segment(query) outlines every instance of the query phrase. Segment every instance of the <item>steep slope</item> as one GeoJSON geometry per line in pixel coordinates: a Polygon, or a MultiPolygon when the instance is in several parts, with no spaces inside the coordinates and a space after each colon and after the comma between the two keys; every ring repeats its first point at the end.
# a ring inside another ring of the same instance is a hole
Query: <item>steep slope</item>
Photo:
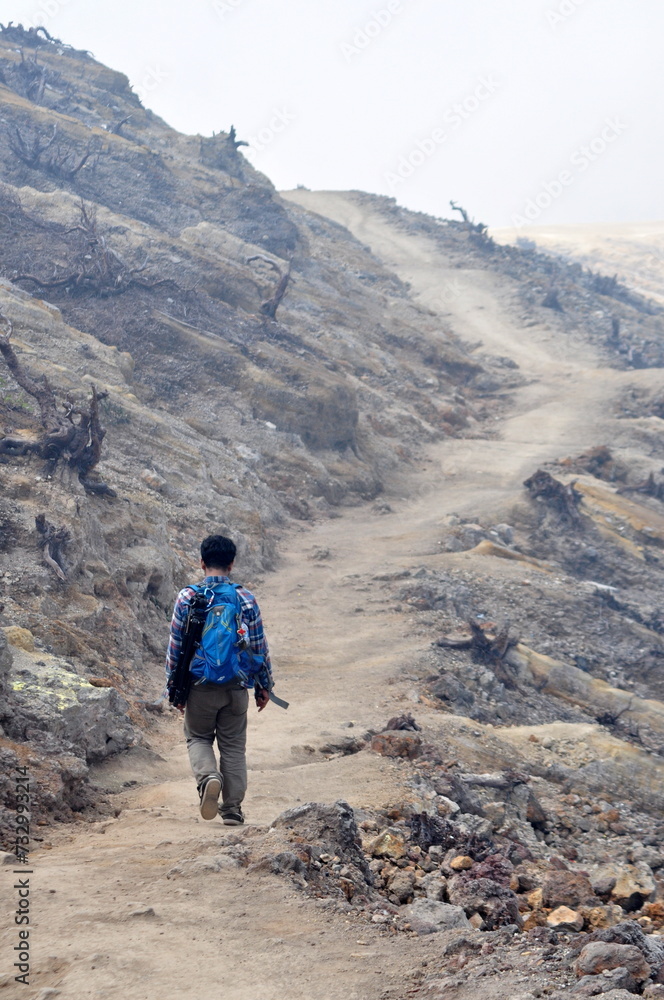
{"type": "MultiPolygon", "coordinates": [[[[238,538],[244,581],[276,565],[279,537],[291,520],[310,520],[379,496],[386,478],[411,462],[424,442],[476,430],[484,415],[471,404],[474,380],[492,363],[472,360],[457,338],[411,299],[405,285],[344,228],[282,201],[269,181],[245,162],[232,135],[182,137],[140,105],[125,76],[42,34],[9,25],[0,32],[0,88],[3,106],[0,128],[0,322],[12,372],[3,367],[2,426],[2,570],[5,574],[5,625],[30,656],[33,685],[50,655],[63,701],[75,716],[81,698],[106,704],[96,685],[113,685],[130,703],[134,723],[147,725],[145,710],[161,691],[163,650],[174,592],[195,570],[199,538],[218,529],[238,538]],[[90,421],[89,441],[81,430],[78,456],[43,444],[44,401],[28,389],[45,374],[54,388],[49,414],[61,434],[90,421]],[[289,279],[282,302],[273,301],[280,277],[289,279]],[[92,387],[99,393],[99,418],[90,415],[92,387]]],[[[9,740],[46,740],[52,721],[47,684],[38,709],[28,713],[16,697],[3,710],[2,723],[9,740]]],[[[89,760],[118,748],[116,737],[83,748],[78,720],[62,732],[63,748],[89,760]]]]}
{"type": "MultiPolygon", "coordinates": [[[[537,328],[524,323],[518,282],[500,280],[472,260],[456,271],[464,292],[444,309],[464,335],[519,358],[525,381],[514,391],[493,439],[434,442],[408,475],[408,494],[388,485],[382,505],[364,506],[289,534],[278,572],[264,579],[261,592],[289,712],[252,716],[248,828],[229,837],[198,821],[178,721],[163,720],[158,756],[137,750],[95,769],[94,780],[123,810],[117,819],[87,828],[69,841],[44,829],[54,850],[34,856],[41,878],[53,888],[40,929],[52,959],[37,966],[38,984],[85,996],[85,990],[104,989],[109,997],[152,997],[174,987],[185,997],[214,986],[221,969],[237,997],[399,997],[420,992],[440,998],[566,996],[574,980],[571,926],[556,933],[547,923],[553,884],[589,894],[594,904],[578,908],[587,930],[634,917],[657,928],[655,921],[584,888],[587,870],[599,892],[609,861],[619,861],[631,877],[650,878],[664,866],[658,822],[664,795],[661,754],[638,745],[638,731],[614,734],[591,715],[597,688],[583,712],[555,685],[539,692],[546,659],[521,646],[513,651],[518,687],[508,685],[510,664],[474,662],[464,651],[431,648],[430,641],[474,612],[489,616],[502,601],[521,629],[531,618],[529,642],[538,650],[545,634],[552,654],[565,652],[559,614],[589,637],[600,606],[584,578],[570,576],[560,564],[530,559],[520,544],[444,551],[452,530],[487,533],[510,515],[518,543],[530,507],[520,483],[526,471],[607,436],[640,463],[641,420],[617,420],[612,410],[612,396],[659,377],[656,371],[627,372],[607,367],[600,353],[582,340],[563,341],[563,320],[548,314],[537,328]],[[467,846],[477,856],[484,836],[492,836],[503,860],[527,933],[493,926],[468,904],[473,925],[432,934],[432,926],[413,918],[408,904],[447,879],[447,893],[459,891],[449,862],[467,846]],[[297,803],[348,799],[362,825],[363,842],[375,883],[369,889],[345,858],[338,864],[312,835],[285,837],[275,815],[297,803]],[[416,715],[423,754],[413,761],[362,748],[364,737],[404,710],[416,715]],[[451,816],[455,840],[451,850],[407,846],[413,818],[451,816]],[[187,940],[190,960],[201,973],[194,984],[167,941],[174,929],[187,940]],[[131,959],[123,958],[125,942],[140,924],[140,943],[131,959]],[[94,889],[82,906],[77,886],[84,871],[94,889]],[[240,942],[251,927],[253,962],[248,964],[240,942]],[[381,834],[391,831],[395,854],[380,853],[381,834]],[[67,950],[65,927],[76,925],[76,947],[67,950]],[[406,840],[408,856],[399,858],[399,838],[406,840]],[[219,935],[216,914],[228,930],[219,935]]],[[[386,215],[383,204],[361,195],[296,193],[310,207],[343,221],[424,298],[435,293],[456,254],[386,215]]],[[[604,605],[607,648],[629,625],[604,605]]],[[[656,503],[646,500],[640,512],[657,536],[656,503]]],[[[651,630],[647,642],[662,645],[651,630]]]]}

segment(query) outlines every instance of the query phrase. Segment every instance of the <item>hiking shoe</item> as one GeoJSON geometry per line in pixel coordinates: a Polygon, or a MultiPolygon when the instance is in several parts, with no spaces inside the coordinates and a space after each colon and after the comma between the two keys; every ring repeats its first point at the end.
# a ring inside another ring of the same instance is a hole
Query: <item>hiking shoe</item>
{"type": "Polygon", "coordinates": [[[207,820],[211,820],[215,818],[217,814],[218,799],[221,791],[222,784],[220,778],[215,775],[211,775],[204,779],[199,788],[200,804],[200,813],[203,819],[207,820]]]}
{"type": "Polygon", "coordinates": [[[241,807],[237,807],[220,814],[224,825],[235,826],[243,825],[245,821],[241,807]]]}

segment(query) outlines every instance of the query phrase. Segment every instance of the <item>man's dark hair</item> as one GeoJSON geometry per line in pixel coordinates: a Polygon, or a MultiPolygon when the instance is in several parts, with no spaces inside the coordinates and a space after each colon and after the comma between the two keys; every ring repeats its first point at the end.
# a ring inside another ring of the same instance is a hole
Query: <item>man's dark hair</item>
{"type": "Polygon", "coordinates": [[[233,562],[236,556],[236,546],[232,540],[222,535],[212,535],[205,538],[201,544],[201,557],[206,567],[220,568],[224,569],[229,567],[233,562]]]}

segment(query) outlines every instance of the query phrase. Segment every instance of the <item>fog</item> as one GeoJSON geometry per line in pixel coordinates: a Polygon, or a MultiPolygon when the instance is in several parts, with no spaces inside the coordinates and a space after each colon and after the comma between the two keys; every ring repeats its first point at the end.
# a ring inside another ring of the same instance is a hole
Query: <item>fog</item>
{"type": "Polygon", "coordinates": [[[245,155],[280,188],[357,189],[394,196],[403,205],[437,215],[450,215],[449,199],[462,203],[472,216],[493,226],[650,220],[664,217],[664,198],[660,176],[662,137],[658,102],[664,71],[660,51],[664,31],[664,8],[653,0],[601,0],[375,0],[371,4],[349,0],[204,0],[147,2],[143,0],[7,0],[0,5],[2,20],[44,25],[51,34],[126,73],[145,104],[182,132],[208,134],[235,126],[239,137],[251,143],[245,155]]]}

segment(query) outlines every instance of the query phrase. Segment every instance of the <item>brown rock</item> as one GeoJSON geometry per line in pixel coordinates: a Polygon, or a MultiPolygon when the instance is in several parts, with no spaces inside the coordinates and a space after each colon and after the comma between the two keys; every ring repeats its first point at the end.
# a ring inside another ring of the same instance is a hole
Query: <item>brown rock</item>
{"type": "Polygon", "coordinates": [[[10,645],[28,652],[35,652],[35,643],[33,633],[27,629],[16,626],[8,626],[3,629],[7,640],[10,645]]]}
{"type": "Polygon", "coordinates": [[[597,900],[588,876],[564,870],[560,870],[547,876],[542,884],[543,902],[544,907],[554,909],[560,906],[575,908],[584,905],[593,905],[597,900]]]}
{"type": "Polygon", "coordinates": [[[567,930],[578,931],[582,930],[584,923],[584,918],[580,913],[565,906],[560,906],[552,911],[547,918],[547,925],[557,930],[567,930]]]}
{"type": "Polygon", "coordinates": [[[536,927],[543,927],[547,926],[547,915],[541,910],[537,910],[526,915],[524,920],[523,927],[524,931],[528,931],[536,927]]]}
{"type": "Polygon", "coordinates": [[[655,929],[661,929],[664,925],[664,902],[657,901],[646,903],[643,908],[644,914],[648,916],[653,922],[655,929]]]}
{"type": "Polygon", "coordinates": [[[649,868],[643,864],[637,865],[626,865],[622,869],[611,892],[611,899],[628,912],[639,910],[648,901],[653,899],[656,891],[655,881],[649,868]]]}
{"type": "Polygon", "coordinates": [[[580,954],[575,967],[576,974],[580,977],[586,975],[598,975],[604,971],[622,967],[626,968],[638,982],[643,982],[651,976],[651,967],[646,961],[641,951],[636,946],[595,941],[585,946],[580,954]]]}
{"type": "Polygon", "coordinates": [[[624,919],[624,914],[621,908],[616,904],[610,904],[605,906],[587,907],[581,907],[579,912],[582,914],[589,930],[596,930],[614,926],[624,919]]]}
{"type": "Polygon", "coordinates": [[[375,752],[385,756],[413,759],[421,753],[421,738],[418,733],[406,731],[387,731],[371,737],[371,749],[375,752]]]}
{"type": "Polygon", "coordinates": [[[460,855],[451,860],[449,863],[450,868],[455,871],[460,871],[472,869],[474,863],[472,857],[460,855]]]}
{"type": "Polygon", "coordinates": [[[398,834],[387,829],[367,845],[367,852],[376,858],[390,858],[394,860],[398,860],[404,857],[406,853],[406,844],[404,839],[398,834]]]}
{"type": "Polygon", "coordinates": [[[543,892],[542,888],[538,888],[527,894],[527,899],[529,906],[533,909],[541,909],[543,905],[543,892]]]}

